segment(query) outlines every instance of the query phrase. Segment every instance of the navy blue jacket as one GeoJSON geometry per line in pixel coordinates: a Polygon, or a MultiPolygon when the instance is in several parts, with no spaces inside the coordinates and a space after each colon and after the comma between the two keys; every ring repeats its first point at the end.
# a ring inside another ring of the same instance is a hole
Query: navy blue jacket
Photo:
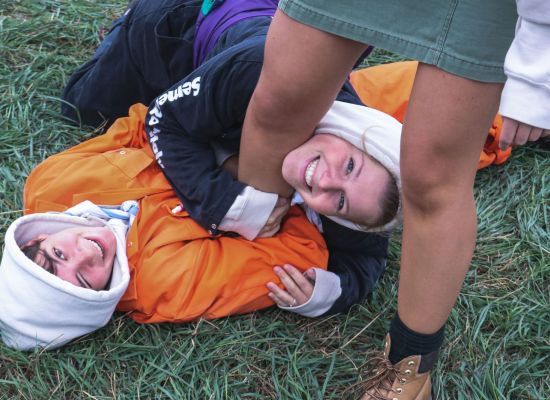
{"type": "MultiPolygon", "coordinates": [[[[247,107],[261,71],[265,38],[271,17],[257,17],[240,22],[225,32],[204,63],[179,82],[157,98],[150,106],[146,122],[147,133],[158,162],[191,216],[214,235],[219,234],[217,227],[245,185],[235,179],[227,172],[218,167],[211,143],[214,139],[222,147],[236,154],[239,149],[242,127],[247,107]]],[[[343,293],[328,313],[345,311],[353,304],[362,301],[371,290],[384,269],[387,255],[387,238],[379,235],[353,231],[322,217],[325,238],[329,249],[329,270],[339,275],[343,293]]],[[[337,100],[362,104],[348,81],[338,95],[337,100]]]]}

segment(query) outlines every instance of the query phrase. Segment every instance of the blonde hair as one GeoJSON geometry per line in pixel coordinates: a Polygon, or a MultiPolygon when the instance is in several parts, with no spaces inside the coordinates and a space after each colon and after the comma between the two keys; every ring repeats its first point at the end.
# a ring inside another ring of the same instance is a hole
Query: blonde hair
{"type": "Polygon", "coordinates": [[[360,141],[361,145],[361,149],[366,155],[371,160],[383,168],[388,172],[389,178],[388,182],[384,191],[383,196],[380,200],[380,205],[381,211],[379,216],[374,223],[366,223],[363,221],[354,221],[369,227],[375,228],[387,224],[397,215],[400,203],[400,193],[395,176],[391,172],[391,171],[369,153],[367,149],[366,140],[368,130],[377,127],[384,129],[382,126],[374,124],[369,126],[362,131],[360,141]]]}

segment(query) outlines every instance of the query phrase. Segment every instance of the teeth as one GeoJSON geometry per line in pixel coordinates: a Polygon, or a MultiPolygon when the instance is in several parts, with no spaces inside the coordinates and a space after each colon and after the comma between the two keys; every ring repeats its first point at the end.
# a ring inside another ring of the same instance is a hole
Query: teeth
{"type": "Polygon", "coordinates": [[[305,176],[305,181],[307,185],[311,188],[312,180],[314,173],[319,161],[319,157],[317,157],[309,163],[306,169],[305,176]]]}
{"type": "Polygon", "coordinates": [[[104,258],[104,253],[102,247],[95,241],[90,239],[86,239],[89,241],[95,246],[101,255],[102,258],[104,258]]]}

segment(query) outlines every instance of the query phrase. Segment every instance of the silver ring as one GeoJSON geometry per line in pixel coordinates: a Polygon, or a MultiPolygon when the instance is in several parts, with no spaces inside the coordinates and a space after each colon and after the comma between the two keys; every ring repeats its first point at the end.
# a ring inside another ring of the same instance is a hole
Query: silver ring
{"type": "Polygon", "coordinates": [[[292,300],[292,303],[288,306],[293,307],[296,305],[297,301],[294,297],[292,300]]]}

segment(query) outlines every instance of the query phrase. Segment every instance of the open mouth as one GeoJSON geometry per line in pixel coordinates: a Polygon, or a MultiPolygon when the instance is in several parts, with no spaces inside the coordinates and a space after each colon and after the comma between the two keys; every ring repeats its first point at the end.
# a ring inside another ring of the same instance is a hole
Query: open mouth
{"type": "Polygon", "coordinates": [[[312,179],[317,166],[319,161],[320,157],[318,156],[309,163],[306,168],[305,173],[305,181],[307,186],[311,189],[312,187],[312,179]]]}
{"type": "Polygon", "coordinates": [[[95,240],[91,239],[85,239],[87,240],[92,243],[92,244],[98,251],[102,259],[104,259],[104,254],[105,252],[103,247],[100,243],[95,240]]]}

